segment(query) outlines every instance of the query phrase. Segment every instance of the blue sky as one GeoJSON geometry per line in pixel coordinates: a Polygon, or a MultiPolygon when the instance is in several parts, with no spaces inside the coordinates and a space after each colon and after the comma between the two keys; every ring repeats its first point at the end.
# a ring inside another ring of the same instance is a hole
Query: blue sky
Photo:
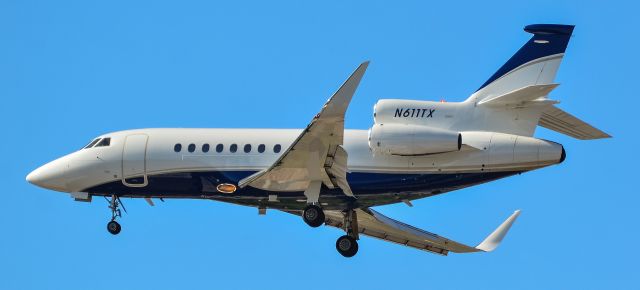
{"type": "Polygon", "coordinates": [[[0,110],[3,194],[0,203],[0,289],[178,289],[201,288],[232,289],[327,289],[332,288],[397,289],[630,289],[638,286],[639,198],[635,186],[638,139],[638,71],[638,5],[631,1],[497,1],[452,2],[326,1],[315,3],[259,1],[134,1],[7,1],[0,1],[0,110]],[[531,23],[564,23],[577,25],[557,80],[562,85],[551,94],[562,102],[561,107],[614,135],[614,139],[584,142],[541,129],[536,136],[564,143],[569,158],[561,165],[414,202],[413,209],[401,204],[376,208],[392,217],[465,243],[476,244],[515,209],[522,209],[522,215],[498,251],[488,254],[438,256],[368,238],[361,239],[359,255],[347,260],[336,253],[334,244],[341,231],[326,227],[311,229],[298,218],[274,211],[258,217],[256,209],[207,201],[169,200],[151,208],[142,200],[125,200],[129,213],[122,219],[123,231],[117,238],[106,233],[105,225],[111,216],[103,199],[89,204],[73,202],[67,195],[37,188],[24,181],[26,174],[41,164],[79,148],[96,135],[121,129],[151,127],[233,127],[296,128],[303,127],[360,61],[371,60],[371,65],[347,114],[347,128],[367,129],[372,123],[372,106],[380,97],[460,101],[474,91],[531,36],[521,29],[531,23]]]}

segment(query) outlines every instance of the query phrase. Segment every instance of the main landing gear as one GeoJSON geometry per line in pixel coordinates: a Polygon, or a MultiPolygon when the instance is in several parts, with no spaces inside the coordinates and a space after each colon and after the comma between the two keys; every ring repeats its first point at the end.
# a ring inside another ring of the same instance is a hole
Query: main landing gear
{"type": "Polygon", "coordinates": [[[303,219],[305,223],[312,227],[318,227],[322,225],[325,221],[325,216],[324,212],[321,207],[318,206],[314,204],[312,204],[305,207],[303,213],[303,219]]]}
{"type": "Polygon", "coordinates": [[[347,257],[353,257],[358,251],[358,245],[357,241],[359,238],[359,231],[357,221],[357,216],[355,210],[348,210],[344,212],[344,218],[343,225],[346,235],[339,237],[336,242],[336,249],[342,256],[347,257]]]}
{"type": "Polygon", "coordinates": [[[358,249],[358,244],[356,239],[348,235],[344,235],[344,236],[339,237],[336,242],[336,248],[339,253],[345,257],[352,257],[357,253],[358,249]]]}
{"type": "MultiPolygon", "coordinates": [[[[357,222],[357,218],[355,210],[347,210],[343,212],[344,219],[343,222],[343,228],[346,233],[346,235],[339,237],[336,242],[336,249],[343,257],[353,257],[358,251],[358,247],[359,231],[357,222]]],[[[303,211],[302,216],[305,223],[312,227],[318,227],[325,223],[325,215],[323,209],[319,206],[315,204],[308,204],[303,211]]]]}
{"type": "Polygon", "coordinates": [[[109,207],[112,213],[112,217],[110,222],[108,222],[107,227],[108,232],[112,234],[112,235],[116,235],[120,233],[121,229],[121,226],[116,220],[117,217],[121,217],[121,212],[119,208],[117,207],[122,206],[122,208],[126,213],[126,209],[118,196],[114,195],[113,194],[110,200],[105,197],[109,203],[109,207]]]}
{"type": "Polygon", "coordinates": [[[309,187],[305,190],[304,194],[307,198],[307,206],[304,208],[302,216],[305,223],[312,227],[318,227],[325,222],[325,215],[323,210],[319,205],[318,207],[319,201],[320,192],[322,181],[318,180],[314,180],[310,182],[309,187]]]}

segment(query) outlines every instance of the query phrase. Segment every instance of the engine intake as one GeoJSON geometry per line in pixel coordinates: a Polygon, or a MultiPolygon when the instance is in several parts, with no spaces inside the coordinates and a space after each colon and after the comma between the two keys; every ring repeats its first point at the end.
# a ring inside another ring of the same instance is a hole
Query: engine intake
{"type": "Polygon", "coordinates": [[[462,135],[458,132],[425,126],[408,124],[399,124],[390,123],[386,124],[374,124],[369,131],[369,146],[375,152],[379,152],[392,155],[408,156],[423,155],[441,153],[456,151],[460,150],[462,145],[462,135]]]}

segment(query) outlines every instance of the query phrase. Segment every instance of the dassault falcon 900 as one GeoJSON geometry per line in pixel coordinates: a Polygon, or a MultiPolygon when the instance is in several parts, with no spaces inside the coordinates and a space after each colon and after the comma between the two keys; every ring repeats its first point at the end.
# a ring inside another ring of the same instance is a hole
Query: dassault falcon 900
{"type": "Polygon", "coordinates": [[[154,199],[185,198],[214,200],[255,207],[261,215],[271,208],[299,216],[311,227],[326,225],[344,230],[345,234],[337,239],[336,247],[341,256],[352,257],[357,253],[359,236],[369,236],[442,255],[450,253],[488,252],[496,249],[520,213],[516,211],[477,246],[469,246],[391,219],[372,209],[377,206],[402,202],[411,205],[412,200],[428,197],[560,163],[565,159],[565,150],[561,144],[532,137],[538,125],[578,139],[596,139],[610,136],[560,109],[549,95],[558,85],[554,80],[574,28],[570,25],[539,24],[526,26],[523,30],[534,35],[475,92],[462,102],[436,102],[416,100],[384,99],[375,103],[372,127],[368,130],[348,130],[344,128],[345,112],[369,64],[363,62],[329,99],[304,129],[140,129],[108,133],[94,139],[82,149],[41,166],[26,177],[27,181],[40,187],[68,193],[78,201],[91,201],[94,196],[107,198],[112,216],[106,227],[114,236],[122,230],[116,219],[121,217],[122,198],[143,198],[152,206],[154,199]]]}

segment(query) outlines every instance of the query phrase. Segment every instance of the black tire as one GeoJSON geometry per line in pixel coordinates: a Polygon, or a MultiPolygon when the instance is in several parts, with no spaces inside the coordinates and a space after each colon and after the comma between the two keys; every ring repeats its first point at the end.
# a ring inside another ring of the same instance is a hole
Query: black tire
{"type": "Polygon", "coordinates": [[[343,256],[349,258],[354,256],[358,251],[358,244],[356,239],[350,236],[346,235],[344,235],[337,239],[336,244],[336,248],[339,253],[343,256]]]}
{"type": "Polygon", "coordinates": [[[325,216],[323,210],[319,206],[315,205],[310,205],[306,207],[305,208],[303,212],[303,219],[309,226],[314,227],[318,227],[325,223],[325,216]]]}
{"type": "Polygon", "coordinates": [[[121,229],[121,227],[119,223],[115,221],[111,221],[107,224],[107,228],[108,232],[112,234],[112,235],[116,235],[120,233],[121,229]]]}

